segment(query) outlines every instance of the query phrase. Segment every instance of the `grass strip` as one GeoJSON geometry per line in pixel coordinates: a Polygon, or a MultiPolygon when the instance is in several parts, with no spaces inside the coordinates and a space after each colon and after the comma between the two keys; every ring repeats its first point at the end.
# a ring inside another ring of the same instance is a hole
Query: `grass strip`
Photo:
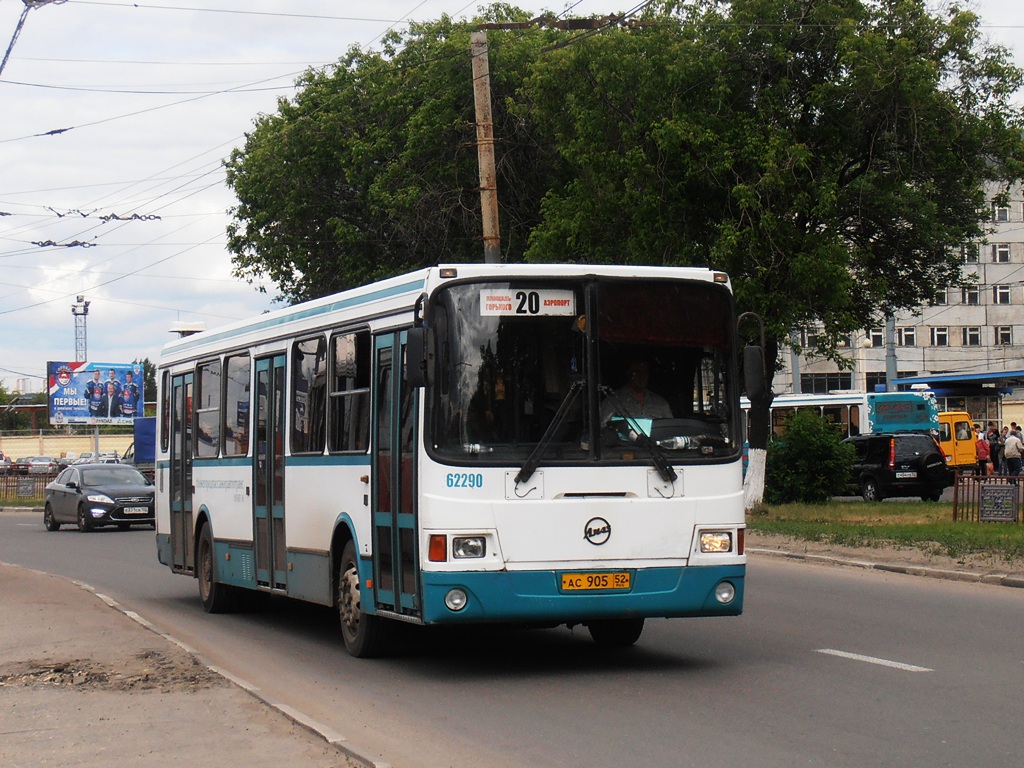
{"type": "Polygon", "coordinates": [[[891,546],[919,549],[927,553],[960,559],[973,555],[981,555],[1010,564],[1024,565],[1024,523],[1004,523],[952,522],[952,504],[916,502],[881,502],[875,503],[834,501],[826,504],[792,504],[764,506],[748,514],[747,525],[753,531],[844,547],[870,547],[891,546]]]}

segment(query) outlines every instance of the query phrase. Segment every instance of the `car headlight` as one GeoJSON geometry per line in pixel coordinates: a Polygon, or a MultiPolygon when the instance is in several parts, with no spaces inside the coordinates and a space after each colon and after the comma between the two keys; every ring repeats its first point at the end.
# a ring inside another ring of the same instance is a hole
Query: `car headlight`
{"type": "Polygon", "coordinates": [[[732,533],[729,531],[702,531],[699,537],[700,549],[701,553],[727,553],[732,551],[732,533]]]}
{"type": "Polygon", "coordinates": [[[88,502],[103,504],[114,504],[114,501],[108,496],[104,494],[91,494],[87,496],[88,502]]]}

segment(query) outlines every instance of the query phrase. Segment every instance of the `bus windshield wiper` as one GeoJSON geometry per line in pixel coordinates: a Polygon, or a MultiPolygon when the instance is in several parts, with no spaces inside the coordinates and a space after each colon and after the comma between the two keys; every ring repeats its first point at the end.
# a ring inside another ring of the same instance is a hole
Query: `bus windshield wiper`
{"type": "Polygon", "coordinates": [[[601,391],[608,397],[612,399],[615,409],[613,415],[624,419],[631,429],[633,441],[646,450],[659,474],[665,482],[674,482],[677,478],[677,474],[666,457],[660,446],[644,432],[633,416],[629,414],[615,391],[607,387],[601,387],[601,391]]]}
{"type": "Polygon", "coordinates": [[[543,453],[551,442],[556,432],[565,420],[573,403],[583,389],[584,383],[581,379],[571,383],[568,391],[544,433],[514,479],[515,484],[528,481],[538,466],[543,453]]]}

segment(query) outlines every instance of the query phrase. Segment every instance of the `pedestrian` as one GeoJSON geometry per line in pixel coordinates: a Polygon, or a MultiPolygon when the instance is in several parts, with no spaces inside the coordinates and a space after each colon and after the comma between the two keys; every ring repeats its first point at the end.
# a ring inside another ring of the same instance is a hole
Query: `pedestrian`
{"type": "Polygon", "coordinates": [[[1010,432],[1015,434],[1018,438],[1024,442],[1024,433],[1022,433],[1021,429],[1016,422],[1011,422],[1010,428],[1010,432]]]}
{"type": "Polygon", "coordinates": [[[1007,475],[1007,466],[1005,452],[1005,443],[1006,439],[1009,434],[1009,426],[1003,426],[1000,436],[1000,443],[1004,449],[1001,453],[1001,461],[999,474],[1003,475],[1007,475]]]}
{"type": "Polygon", "coordinates": [[[989,443],[990,453],[990,463],[992,474],[1002,474],[1003,452],[1003,447],[999,432],[994,422],[989,421],[988,428],[986,437],[989,443]]]}
{"type": "Polygon", "coordinates": [[[980,433],[980,424],[977,434],[976,448],[977,460],[977,465],[976,474],[980,476],[985,476],[989,474],[990,446],[986,435],[980,433]]]}
{"type": "Polygon", "coordinates": [[[1007,466],[1007,474],[1012,477],[1016,477],[1020,474],[1022,462],[1022,454],[1024,454],[1024,444],[1014,431],[1010,431],[1007,436],[1004,445],[1004,454],[1006,458],[1007,466]]]}

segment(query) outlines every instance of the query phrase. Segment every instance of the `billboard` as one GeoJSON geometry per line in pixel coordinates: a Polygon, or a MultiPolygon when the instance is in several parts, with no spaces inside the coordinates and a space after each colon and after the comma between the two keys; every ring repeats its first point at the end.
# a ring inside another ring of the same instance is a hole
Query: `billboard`
{"type": "Polygon", "coordinates": [[[51,425],[67,425],[132,424],[137,416],[142,416],[144,377],[143,364],[117,364],[86,362],[48,362],[48,385],[49,421],[51,425]]]}

